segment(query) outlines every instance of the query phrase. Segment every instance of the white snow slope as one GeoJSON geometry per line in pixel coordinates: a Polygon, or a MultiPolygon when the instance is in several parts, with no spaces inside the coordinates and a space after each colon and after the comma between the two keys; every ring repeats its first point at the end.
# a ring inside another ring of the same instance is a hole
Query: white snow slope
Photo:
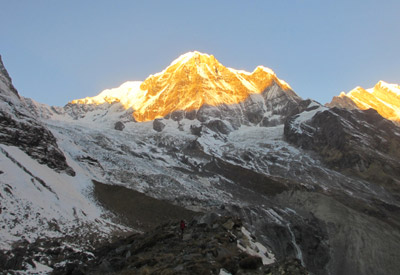
{"type": "Polygon", "coordinates": [[[4,173],[0,174],[1,198],[1,207],[2,229],[0,233],[0,247],[7,250],[13,242],[25,239],[31,242],[36,238],[45,237],[80,236],[84,235],[88,237],[90,233],[97,233],[105,237],[113,230],[125,228],[116,225],[103,218],[104,211],[88,196],[92,185],[90,176],[69,158],[68,163],[77,171],[77,175],[72,177],[63,173],[58,173],[46,166],[39,163],[16,147],[0,145],[0,169],[4,173]]]}

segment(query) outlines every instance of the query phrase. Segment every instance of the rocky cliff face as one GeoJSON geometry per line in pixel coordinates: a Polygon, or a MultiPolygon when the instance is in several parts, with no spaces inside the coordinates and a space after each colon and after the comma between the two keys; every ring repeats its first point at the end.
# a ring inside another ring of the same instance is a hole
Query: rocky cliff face
{"type": "MultiPolygon", "coordinates": [[[[15,96],[19,97],[19,95],[17,91],[13,85],[12,82],[11,78],[8,73],[4,65],[0,54],[0,80],[2,83],[2,88],[3,90],[7,90],[14,94],[15,96]]],[[[5,91],[3,91],[3,93],[8,93],[5,91]]]]}
{"type": "Polygon", "coordinates": [[[285,125],[285,138],[290,142],[305,149],[310,149],[318,153],[323,159],[326,164],[340,171],[349,172],[358,176],[376,183],[380,183],[387,186],[395,189],[399,194],[400,162],[400,129],[393,123],[385,119],[372,109],[364,111],[334,108],[325,110],[315,109],[310,105],[305,108],[304,112],[315,112],[311,119],[302,121],[302,113],[293,116],[289,118],[285,125]]]}
{"type": "Polygon", "coordinates": [[[368,182],[365,189],[358,186],[348,186],[341,190],[328,190],[329,195],[324,199],[299,193],[294,196],[297,204],[300,200],[305,208],[319,208],[311,210],[317,216],[328,222],[332,222],[334,216],[335,229],[327,227],[330,242],[341,255],[333,254],[333,261],[340,261],[351,256],[350,250],[364,244],[362,238],[369,236],[367,243],[372,243],[375,237],[381,234],[386,236],[377,247],[373,248],[366,244],[365,250],[360,253],[359,262],[344,261],[342,266],[330,267],[334,274],[368,273],[373,274],[386,273],[395,274],[396,264],[387,262],[386,267],[380,271],[366,262],[372,254],[372,249],[381,250],[381,261],[389,260],[389,251],[394,248],[390,242],[386,242],[387,238],[398,238],[400,225],[399,220],[396,216],[400,213],[399,203],[400,194],[399,167],[400,159],[399,151],[400,139],[400,132],[398,127],[392,122],[385,119],[372,109],[361,111],[357,109],[351,110],[335,108],[327,109],[313,102],[305,101],[300,104],[299,113],[289,117],[285,124],[284,135],[287,141],[302,148],[316,153],[327,166],[350,177],[363,179],[368,182]],[[347,249],[341,244],[336,247],[338,238],[346,238],[351,240],[347,249]],[[387,191],[386,195],[380,196],[375,192],[380,189],[387,191]],[[369,219],[375,220],[366,228],[366,224],[369,219]],[[358,233],[353,232],[352,226],[359,228],[358,233]],[[339,225],[342,229],[333,234],[339,225]],[[315,205],[311,203],[304,200],[314,201],[315,205]],[[343,220],[338,223],[337,217],[343,220]],[[332,198],[336,201],[334,204],[332,198]]]}
{"type": "Polygon", "coordinates": [[[58,171],[66,172],[67,174],[74,175],[73,169],[67,165],[66,159],[62,151],[58,148],[56,140],[54,136],[43,124],[39,122],[37,118],[28,111],[25,105],[21,100],[19,94],[12,84],[11,80],[0,58],[0,143],[7,145],[17,146],[18,147],[40,163],[48,165],[49,167],[58,171]]]}
{"type": "MultiPolygon", "coordinates": [[[[0,67],[0,207],[1,222],[0,241],[0,249],[11,249],[13,244],[21,241],[26,244],[42,237],[54,237],[69,236],[70,242],[87,243],[81,236],[96,235],[96,239],[104,238],[114,230],[125,230],[119,225],[115,224],[104,218],[101,210],[85,193],[90,181],[70,157],[68,153],[60,149],[59,142],[65,142],[61,136],[55,137],[54,133],[42,122],[36,114],[32,113],[25,101],[12,86],[11,80],[1,62],[0,67]],[[75,173],[77,168],[80,173],[75,173]]],[[[17,261],[14,256],[15,269],[18,269],[21,258],[17,261]]]]}

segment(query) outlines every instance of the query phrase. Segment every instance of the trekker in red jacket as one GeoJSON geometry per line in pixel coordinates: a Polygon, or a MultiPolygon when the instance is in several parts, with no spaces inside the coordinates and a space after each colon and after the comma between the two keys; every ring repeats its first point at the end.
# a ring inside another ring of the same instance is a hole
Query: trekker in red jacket
{"type": "Polygon", "coordinates": [[[181,238],[183,238],[184,229],[186,228],[186,225],[184,220],[181,220],[180,223],[181,234],[181,238]]]}

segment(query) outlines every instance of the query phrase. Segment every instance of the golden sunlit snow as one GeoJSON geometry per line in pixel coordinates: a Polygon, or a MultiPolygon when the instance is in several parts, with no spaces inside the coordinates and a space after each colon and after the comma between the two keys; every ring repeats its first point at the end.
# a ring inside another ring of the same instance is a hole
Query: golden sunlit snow
{"type": "Polygon", "coordinates": [[[376,110],[380,115],[388,119],[398,122],[400,122],[400,86],[393,84],[389,84],[383,81],[379,81],[374,88],[368,89],[366,90],[361,87],[357,87],[351,91],[347,94],[341,93],[339,97],[341,98],[348,97],[356,104],[359,109],[364,110],[372,108],[376,110]]]}
{"type": "Polygon", "coordinates": [[[198,109],[203,105],[235,104],[244,101],[250,94],[261,93],[274,82],[285,90],[291,90],[290,86],[285,82],[277,78],[273,71],[262,66],[257,67],[252,73],[225,67],[213,56],[196,52],[190,52],[181,56],[162,72],[149,76],[144,82],[127,82],[117,89],[104,90],[99,96],[71,101],[75,104],[99,104],[117,102],[121,102],[126,109],[133,108],[136,121],[147,121],[164,116],[178,110],[188,111],[198,109]]]}

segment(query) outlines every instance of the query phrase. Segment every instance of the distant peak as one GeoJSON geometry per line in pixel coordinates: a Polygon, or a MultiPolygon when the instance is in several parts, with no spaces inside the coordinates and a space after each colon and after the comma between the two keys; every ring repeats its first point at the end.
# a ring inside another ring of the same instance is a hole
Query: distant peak
{"type": "Polygon", "coordinates": [[[358,86],[346,94],[342,92],[338,98],[344,100],[340,102],[336,97],[332,101],[329,105],[343,107],[352,109],[353,105],[362,110],[370,109],[370,108],[374,109],[382,116],[393,121],[400,122],[400,86],[396,84],[391,84],[381,80],[373,88],[365,89],[359,86],[358,86]],[[354,103],[349,107],[347,99],[352,99],[350,100],[354,103]]]}
{"type": "Polygon", "coordinates": [[[185,63],[192,59],[196,58],[200,58],[201,57],[209,59],[210,58],[214,58],[214,56],[199,52],[200,51],[190,51],[192,52],[188,52],[184,54],[183,54],[173,61],[170,65],[171,66],[178,63],[185,63]]]}
{"type": "Polygon", "coordinates": [[[215,106],[222,104],[236,104],[242,102],[252,94],[259,94],[263,92],[271,85],[277,85],[285,91],[291,90],[290,86],[282,80],[278,79],[272,70],[263,66],[258,66],[252,73],[225,67],[214,56],[196,51],[191,51],[180,56],[161,72],[151,75],[138,86],[139,82],[132,87],[123,85],[119,88],[104,91],[96,97],[77,100],[71,103],[103,103],[120,102],[127,108],[133,108],[136,121],[147,121],[162,117],[176,110],[192,111],[198,109],[205,104],[215,106]]]}
{"type": "Polygon", "coordinates": [[[378,89],[382,88],[389,92],[393,93],[399,96],[400,96],[400,86],[397,84],[391,84],[381,80],[375,85],[374,89],[378,89]]]}
{"type": "Polygon", "coordinates": [[[386,86],[390,84],[382,80],[381,80],[379,81],[378,82],[376,85],[381,86],[386,86]]]}
{"type": "Polygon", "coordinates": [[[183,57],[196,57],[201,56],[210,57],[212,56],[206,53],[204,53],[197,51],[191,51],[186,53],[180,56],[183,57]]]}
{"type": "Polygon", "coordinates": [[[390,84],[384,81],[380,80],[381,81],[378,81],[376,85],[372,88],[370,89],[383,89],[381,88],[386,89],[384,88],[390,89],[390,84]]]}
{"type": "Polygon", "coordinates": [[[273,75],[276,75],[274,71],[271,69],[261,65],[259,66],[257,66],[256,70],[261,70],[273,75]]]}
{"type": "Polygon", "coordinates": [[[19,99],[20,97],[17,91],[13,85],[12,82],[12,80],[7,71],[2,60],[1,54],[0,57],[0,81],[5,83],[4,84],[11,90],[9,91],[13,92],[19,99]]]}

